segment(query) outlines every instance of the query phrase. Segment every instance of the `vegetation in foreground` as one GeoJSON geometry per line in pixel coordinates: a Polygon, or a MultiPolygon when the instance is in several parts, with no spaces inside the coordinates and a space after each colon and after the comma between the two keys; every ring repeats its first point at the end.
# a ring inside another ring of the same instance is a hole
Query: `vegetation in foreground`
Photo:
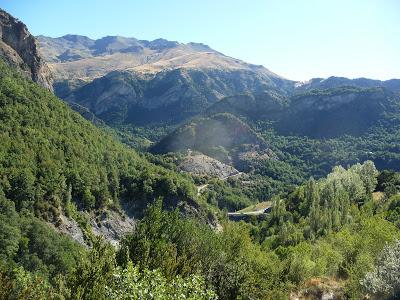
{"type": "Polygon", "coordinates": [[[2,195],[1,226],[1,295],[6,299],[119,299],[286,299],[291,291],[301,290],[304,283],[313,278],[333,278],[341,283],[341,290],[347,299],[359,299],[368,293],[375,295],[380,299],[389,298],[398,293],[399,285],[396,279],[398,267],[393,259],[397,259],[400,215],[400,202],[398,194],[398,174],[388,172],[378,173],[370,161],[360,165],[355,165],[348,169],[336,168],[324,179],[317,181],[311,180],[284,198],[275,200],[273,211],[263,222],[254,220],[253,224],[225,222],[222,232],[216,232],[195,219],[185,218],[177,211],[164,211],[161,198],[148,208],[143,219],[138,224],[137,229],[125,238],[117,251],[102,240],[94,240],[91,250],[84,248],[57,234],[46,224],[24,211],[16,211],[14,203],[2,195]],[[377,188],[386,190],[385,196],[377,200],[371,195],[377,188]]]}

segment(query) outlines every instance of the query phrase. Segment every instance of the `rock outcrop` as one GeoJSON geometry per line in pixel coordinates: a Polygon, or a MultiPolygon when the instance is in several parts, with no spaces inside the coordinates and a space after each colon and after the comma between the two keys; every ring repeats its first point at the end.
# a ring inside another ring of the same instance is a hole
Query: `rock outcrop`
{"type": "Polygon", "coordinates": [[[11,65],[22,71],[22,73],[47,89],[52,90],[52,83],[50,70],[39,54],[37,44],[34,36],[30,34],[25,24],[24,24],[3,10],[0,9],[0,57],[2,58],[11,65]]]}
{"type": "Polygon", "coordinates": [[[185,172],[197,175],[206,175],[214,177],[218,177],[220,179],[225,179],[229,177],[240,173],[235,168],[230,166],[208,156],[201,154],[193,154],[189,153],[179,165],[179,169],[185,172]]]}

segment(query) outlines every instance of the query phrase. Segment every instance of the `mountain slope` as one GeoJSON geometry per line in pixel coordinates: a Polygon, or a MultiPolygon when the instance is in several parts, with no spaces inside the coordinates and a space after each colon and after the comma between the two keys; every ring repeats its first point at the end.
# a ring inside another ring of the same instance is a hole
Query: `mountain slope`
{"type": "Polygon", "coordinates": [[[358,88],[336,88],[338,89],[319,90],[315,90],[308,93],[292,97],[290,107],[288,111],[277,123],[276,127],[278,131],[284,134],[289,134],[304,135],[316,138],[330,138],[345,135],[359,136],[369,131],[372,127],[380,125],[385,127],[389,127],[398,124],[400,115],[400,98],[389,91],[381,88],[362,89],[358,88]]]}
{"type": "Polygon", "coordinates": [[[166,205],[181,207],[183,211],[202,214],[200,206],[195,201],[196,189],[189,180],[179,175],[150,163],[87,121],[50,93],[17,74],[0,61],[0,156],[0,187],[4,192],[6,197],[14,202],[18,211],[28,209],[46,220],[57,223],[61,215],[71,202],[76,204],[78,208],[88,210],[108,209],[120,211],[122,205],[129,208],[132,213],[140,214],[144,207],[155,198],[161,196],[165,199],[166,205]]]}
{"type": "Polygon", "coordinates": [[[161,71],[179,68],[192,69],[235,70],[244,70],[258,73],[273,80],[284,81],[282,78],[261,66],[252,65],[224,55],[203,44],[195,43],[182,44],[177,42],[160,39],[149,41],[117,36],[108,36],[97,40],[93,40],[83,36],[73,35],[67,35],[59,38],[53,38],[42,36],[38,37],[41,52],[53,71],[57,82],[80,80],[89,82],[114,70],[131,70],[141,73],[157,73],[161,71]]]}
{"type": "Polygon", "coordinates": [[[324,90],[313,90],[287,97],[270,93],[241,95],[224,98],[207,109],[205,116],[226,112],[234,115],[240,118],[268,141],[269,146],[277,158],[279,163],[271,166],[271,160],[262,161],[258,159],[251,160],[251,168],[255,174],[274,177],[280,174],[296,174],[304,180],[311,176],[317,178],[327,175],[335,165],[345,166],[371,159],[380,170],[387,169],[399,170],[400,154],[399,148],[400,124],[400,96],[384,88],[368,88],[342,87],[324,90]]]}
{"type": "Polygon", "coordinates": [[[212,104],[225,97],[245,93],[261,93],[270,89],[285,95],[293,90],[294,82],[285,79],[260,66],[250,64],[224,55],[203,44],[190,43],[186,44],[159,39],[152,41],[147,41],[115,36],[109,36],[95,41],[86,37],[74,35],[68,35],[58,38],[38,37],[41,51],[48,62],[55,77],[54,87],[56,95],[70,102],[75,102],[88,108],[98,117],[112,125],[147,126],[153,124],[177,124],[203,111],[212,104]]]}
{"type": "MultiPolygon", "coordinates": [[[[77,35],[68,35],[58,38],[53,38],[42,36],[38,36],[41,53],[55,70],[68,70],[71,75],[75,71],[79,73],[87,69],[86,63],[96,66],[101,63],[108,64],[113,67],[101,75],[104,75],[111,70],[132,68],[144,72],[157,72],[163,69],[180,67],[197,68],[230,69],[238,69],[255,70],[260,69],[264,72],[272,77],[280,77],[260,66],[252,65],[237,59],[226,56],[201,43],[189,43],[185,44],[174,41],[170,41],[163,39],[157,39],[152,41],[140,40],[118,36],[109,36],[96,40],[77,35]],[[77,54],[68,56],[67,54],[74,52],[77,54]]],[[[93,78],[90,74],[93,70],[86,71],[88,77],[93,78]]],[[[98,68],[97,76],[101,73],[98,68]]]]}
{"type": "Polygon", "coordinates": [[[203,114],[207,115],[226,112],[237,116],[246,118],[249,122],[260,120],[268,120],[272,121],[277,119],[288,109],[291,99],[273,91],[270,91],[262,93],[255,93],[241,94],[228,97],[222,99],[208,108],[203,114]]]}
{"type": "Polygon", "coordinates": [[[122,124],[147,125],[153,123],[178,123],[205,110],[209,106],[225,96],[230,96],[245,92],[261,92],[265,90],[274,89],[274,83],[268,79],[257,74],[242,70],[227,71],[223,70],[204,70],[180,68],[151,75],[128,71],[118,71],[112,72],[78,89],[65,99],[69,102],[75,102],[88,108],[98,116],[110,124],[122,124]]]}

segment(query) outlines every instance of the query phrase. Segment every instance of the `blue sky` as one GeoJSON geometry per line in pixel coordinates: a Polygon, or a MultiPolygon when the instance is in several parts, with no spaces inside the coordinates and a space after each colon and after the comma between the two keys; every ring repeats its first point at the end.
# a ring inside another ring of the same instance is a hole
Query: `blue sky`
{"type": "Polygon", "coordinates": [[[400,0],[257,0],[200,0],[196,1],[186,0],[96,0],[0,0],[0,7],[26,23],[31,32],[36,35],[40,34],[55,37],[70,33],[86,35],[92,38],[97,38],[108,35],[119,35],[151,40],[161,37],[182,42],[202,42],[223,53],[256,64],[261,64],[273,71],[290,79],[305,80],[313,77],[344,76],[352,78],[365,77],[380,79],[400,78],[400,0]]]}

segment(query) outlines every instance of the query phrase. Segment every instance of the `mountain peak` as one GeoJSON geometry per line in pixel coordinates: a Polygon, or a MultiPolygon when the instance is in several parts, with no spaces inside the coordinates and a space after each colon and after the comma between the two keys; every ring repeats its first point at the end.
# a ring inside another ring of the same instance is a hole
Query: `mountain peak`
{"type": "Polygon", "coordinates": [[[68,34],[61,37],[61,38],[68,41],[76,43],[82,43],[80,44],[90,45],[94,43],[94,40],[86,36],[74,34],[68,34]]]}
{"type": "Polygon", "coordinates": [[[159,38],[149,42],[149,48],[153,50],[161,50],[178,46],[180,44],[176,41],[170,41],[165,39],[159,38]]]}

